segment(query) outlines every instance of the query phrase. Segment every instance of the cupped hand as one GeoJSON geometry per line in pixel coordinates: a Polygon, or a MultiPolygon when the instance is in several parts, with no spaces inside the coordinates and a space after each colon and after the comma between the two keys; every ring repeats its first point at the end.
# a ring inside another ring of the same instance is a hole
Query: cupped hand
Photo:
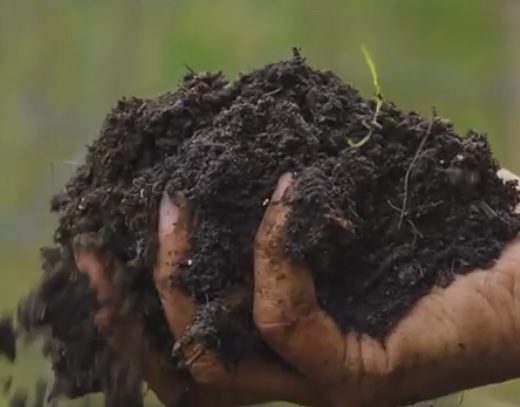
{"type": "Polygon", "coordinates": [[[160,243],[157,261],[153,274],[156,287],[173,337],[178,339],[176,345],[190,374],[175,373],[164,368],[164,356],[147,346],[143,331],[143,323],[135,316],[121,314],[122,296],[119,281],[124,271],[120,263],[96,243],[96,237],[86,235],[76,237],[74,246],[76,262],[79,270],[87,274],[100,306],[95,316],[95,322],[99,329],[106,334],[107,341],[116,350],[119,357],[132,364],[133,368],[142,370],[144,379],[150,388],[165,405],[171,406],[182,399],[185,405],[196,406],[226,407],[253,404],[276,400],[284,400],[309,405],[325,405],[311,383],[297,373],[289,372],[275,361],[253,356],[230,369],[223,364],[218,356],[200,343],[186,339],[186,333],[195,318],[196,304],[185,292],[172,283],[189,251],[189,238],[192,225],[192,215],[185,199],[179,198],[175,203],[165,194],[160,205],[158,233],[160,243]]]}
{"type": "MultiPolygon", "coordinates": [[[[311,273],[307,265],[291,260],[283,250],[285,224],[290,208],[283,196],[291,193],[291,176],[281,177],[256,238],[254,318],[263,338],[280,356],[320,389],[334,406],[394,406],[430,399],[456,391],[518,377],[520,373],[520,238],[510,242],[494,266],[487,270],[476,270],[464,276],[457,276],[452,284],[446,288],[435,288],[418,302],[382,343],[363,334],[341,332],[335,323],[318,305],[311,273]]],[[[507,178],[514,178],[510,173],[500,173],[507,178]]]]}
{"type": "MultiPolygon", "coordinates": [[[[459,277],[447,288],[435,288],[418,302],[383,343],[362,334],[341,332],[333,321],[318,305],[311,273],[306,265],[291,260],[284,251],[285,222],[291,209],[283,195],[291,193],[292,178],[287,175],[280,179],[266,212],[255,241],[255,290],[254,315],[257,326],[264,339],[282,359],[294,367],[298,373],[289,372],[275,362],[252,356],[231,370],[225,367],[216,355],[199,342],[183,341],[195,315],[196,304],[184,291],[172,283],[189,251],[189,238],[193,220],[186,200],[177,199],[175,203],[165,195],[161,203],[158,235],[160,245],[154,279],[172,335],[177,338],[179,347],[191,375],[187,378],[163,371],[160,366],[161,355],[149,350],[145,359],[145,379],[163,402],[170,405],[187,387],[191,405],[230,406],[273,400],[292,401],[308,405],[361,406],[394,406],[432,398],[455,391],[517,377],[520,373],[520,275],[520,239],[508,244],[493,269],[476,271],[459,277]]],[[[110,324],[121,297],[117,287],[117,275],[122,267],[99,252],[77,249],[78,267],[87,272],[103,306],[96,317],[98,325],[102,328],[110,324]]],[[[125,358],[143,341],[142,328],[137,319],[118,326],[119,337],[125,338],[126,346],[115,345],[125,358]]]]}

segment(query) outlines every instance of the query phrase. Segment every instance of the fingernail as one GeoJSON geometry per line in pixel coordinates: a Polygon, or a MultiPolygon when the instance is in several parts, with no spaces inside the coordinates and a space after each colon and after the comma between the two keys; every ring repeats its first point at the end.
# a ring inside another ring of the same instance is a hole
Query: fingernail
{"type": "Polygon", "coordinates": [[[159,234],[169,234],[173,232],[174,227],[178,220],[179,216],[179,208],[172,200],[165,190],[161,199],[159,211],[159,225],[158,230],[159,234]]]}
{"type": "Polygon", "coordinates": [[[272,201],[277,201],[281,200],[284,195],[285,192],[292,182],[293,178],[291,172],[286,172],[288,173],[283,174],[279,179],[276,187],[272,196],[272,201]]]}

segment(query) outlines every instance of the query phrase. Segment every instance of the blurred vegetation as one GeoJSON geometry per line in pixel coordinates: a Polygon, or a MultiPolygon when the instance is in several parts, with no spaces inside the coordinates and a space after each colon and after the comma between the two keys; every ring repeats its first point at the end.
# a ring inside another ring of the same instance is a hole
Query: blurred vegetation
{"type": "MultiPolygon", "coordinates": [[[[370,75],[360,50],[361,44],[366,44],[376,62],[383,95],[405,109],[429,114],[433,105],[441,116],[451,118],[462,133],[469,127],[488,133],[499,158],[512,169],[520,170],[513,153],[520,144],[514,135],[518,128],[519,94],[520,57],[517,53],[520,17],[516,1],[454,0],[419,1],[401,0],[314,1],[310,0],[228,0],[224,1],[180,0],[0,0],[0,256],[2,268],[0,275],[0,311],[9,311],[34,282],[39,272],[38,248],[49,242],[55,220],[48,213],[49,197],[60,188],[84,156],[85,146],[94,138],[105,114],[118,98],[125,95],[151,96],[175,88],[187,65],[195,70],[222,70],[232,78],[240,72],[289,56],[292,46],[300,46],[312,65],[332,70],[368,95],[374,94],[370,75]]],[[[456,395],[441,404],[471,406],[514,406],[520,395],[520,385],[514,382],[456,395]]],[[[23,354],[20,366],[16,367],[16,386],[48,372],[34,352],[23,354]]],[[[13,371],[6,365],[0,364],[0,379],[13,371]]],[[[0,406],[7,405],[0,397],[0,406]]]]}

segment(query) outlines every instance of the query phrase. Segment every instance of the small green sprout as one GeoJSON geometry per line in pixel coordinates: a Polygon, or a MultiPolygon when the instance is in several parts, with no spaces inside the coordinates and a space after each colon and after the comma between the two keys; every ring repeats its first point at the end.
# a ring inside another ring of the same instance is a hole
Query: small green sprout
{"type": "Polygon", "coordinates": [[[367,135],[357,142],[353,142],[353,141],[349,139],[347,140],[350,147],[356,148],[360,147],[370,140],[372,135],[374,126],[378,126],[377,119],[378,116],[383,103],[383,100],[380,86],[376,67],[373,58],[368,50],[365,45],[362,45],[361,49],[371,74],[372,80],[375,90],[376,107],[374,113],[367,135]]]}
{"type": "Polygon", "coordinates": [[[375,64],[371,55],[365,45],[362,45],[361,49],[364,56],[366,62],[368,66],[372,77],[372,81],[375,89],[376,91],[376,97],[381,98],[381,89],[379,83],[377,71],[375,64]]]}

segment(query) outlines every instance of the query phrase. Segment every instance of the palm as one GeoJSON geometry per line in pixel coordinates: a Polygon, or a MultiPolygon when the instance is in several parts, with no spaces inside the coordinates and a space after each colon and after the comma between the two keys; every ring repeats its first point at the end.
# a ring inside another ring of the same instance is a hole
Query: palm
{"type": "Polygon", "coordinates": [[[517,345],[520,334],[520,304],[518,298],[520,278],[520,239],[511,242],[492,269],[473,272],[465,276],[460,276],[446,289],[436,288],[416,305],[383,343],[366,336],[351,333],[343,335],[332,320],[317,305],[311,274],[305,265],[295,263],[286,257],[282,249],[283,227],[289,208],[281,203],[272,205],[267,212],[257,238],[255,320],[266,341],[285,359],[312,381],[330,392],[336,405],[390,405],[427,399],[462,389],[516,377],[520,372],[520,351],[517,345]]]}

